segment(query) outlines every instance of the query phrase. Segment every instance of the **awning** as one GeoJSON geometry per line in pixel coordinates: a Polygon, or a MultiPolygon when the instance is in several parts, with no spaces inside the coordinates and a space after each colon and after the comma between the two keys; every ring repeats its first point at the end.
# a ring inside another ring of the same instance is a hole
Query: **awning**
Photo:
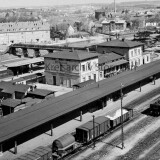
{"type": "Polygon", "coordinates": [[[108,68],[110,68],[124,64],[129,63],[127,60],[117,60],[119,61],[112,62],[105,65],[105,69],[107,65],[108,68]]]}
{"type": "Polygon", "coordinates": [[[44,62],[44,58],[42,57],[37,58],[28,59],[20,61],[19,61],[6,64],[4,64],[4,66],[9,67],[15,67],[22,66],[26,65],[33,64],[41,62],[44,62]]]}

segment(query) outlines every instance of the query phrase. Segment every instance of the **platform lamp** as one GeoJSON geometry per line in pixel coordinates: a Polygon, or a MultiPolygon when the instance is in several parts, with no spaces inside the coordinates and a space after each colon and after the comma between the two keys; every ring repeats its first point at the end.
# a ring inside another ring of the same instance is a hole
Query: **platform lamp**
{"type": "Polygon", "coordinates": [[[124,145],[124,137],[123,124],[123,102],[122,104],[123,98],[123,94],[122,90],[124,86],[121,82],[120,94],[121,92],[121,135],[122,145],[122,149],[125,148],[124,145]]]}
{"type": "Polygon", "coordinates": [[[97,147],[95,145],[95,116],[93,114],[92,118],[93,116],[93,148],[97,147]]]}

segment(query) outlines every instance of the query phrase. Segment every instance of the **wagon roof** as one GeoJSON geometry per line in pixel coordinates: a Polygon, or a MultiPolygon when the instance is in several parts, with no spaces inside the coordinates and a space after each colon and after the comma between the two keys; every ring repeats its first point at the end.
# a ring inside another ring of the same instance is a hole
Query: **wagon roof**
{"type": "Polygon", "coordinates": [[[75,142],[75,140],[74,136],[73,136],[70,134],[66,134],[61,137],[57,139],[53,142],[53,146],[57,146],[59,148],[64,148],[71,144],[75,142]]]}

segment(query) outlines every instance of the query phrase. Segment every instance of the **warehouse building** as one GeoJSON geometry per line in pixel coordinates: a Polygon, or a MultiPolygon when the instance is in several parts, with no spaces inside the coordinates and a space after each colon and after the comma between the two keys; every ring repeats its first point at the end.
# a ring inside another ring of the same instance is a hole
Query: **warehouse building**
{"type": "Polygon", "coordinates": [[[4,23],[0,23],[0,43],[3,44],[20,43],[20,42],[23,43],[42,42],[45,42],[50,41],[50,27],[49,23],[41,21],[36,21],[34,22],[16,22],[4,23]]]}

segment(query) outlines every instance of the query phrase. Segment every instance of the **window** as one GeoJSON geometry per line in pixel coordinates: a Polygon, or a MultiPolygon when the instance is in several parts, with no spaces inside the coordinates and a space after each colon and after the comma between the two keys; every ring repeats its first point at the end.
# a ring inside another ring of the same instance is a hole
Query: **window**
{"type": "Polygon", "coordinates": [[[141,50],[139,48],[138,50],[138,54],[140,55],[141,54],[141,50]]]}
{"type": "Polygon", "coordinates": [[[88,70],[91,70],[91,63],[89,61],[87,64],[88,70]]]}
{"type": "Polygon", "coordinates": [[[91,78],[91,76],[88,76],[89,81],[91,78]]]}
{"type": "Polygon", "coordinates": [[[83,83],[85,81],[85,77],[83,77],[83,83]]]}
{"type": "Polygon", "coordinates": [[[85,71],[85,65],[82,65],[82,71],[85,71]]]}
{"type": "Polygon", "coordinates": [[[134,55],[133,51],[131,51],[131,57],[135,56],[134,55]]]}
{"type": "Polygon", "coordinates": [[[137,49],[134,49],[135,55],[136,57],[137,55],[137,49]]]}

